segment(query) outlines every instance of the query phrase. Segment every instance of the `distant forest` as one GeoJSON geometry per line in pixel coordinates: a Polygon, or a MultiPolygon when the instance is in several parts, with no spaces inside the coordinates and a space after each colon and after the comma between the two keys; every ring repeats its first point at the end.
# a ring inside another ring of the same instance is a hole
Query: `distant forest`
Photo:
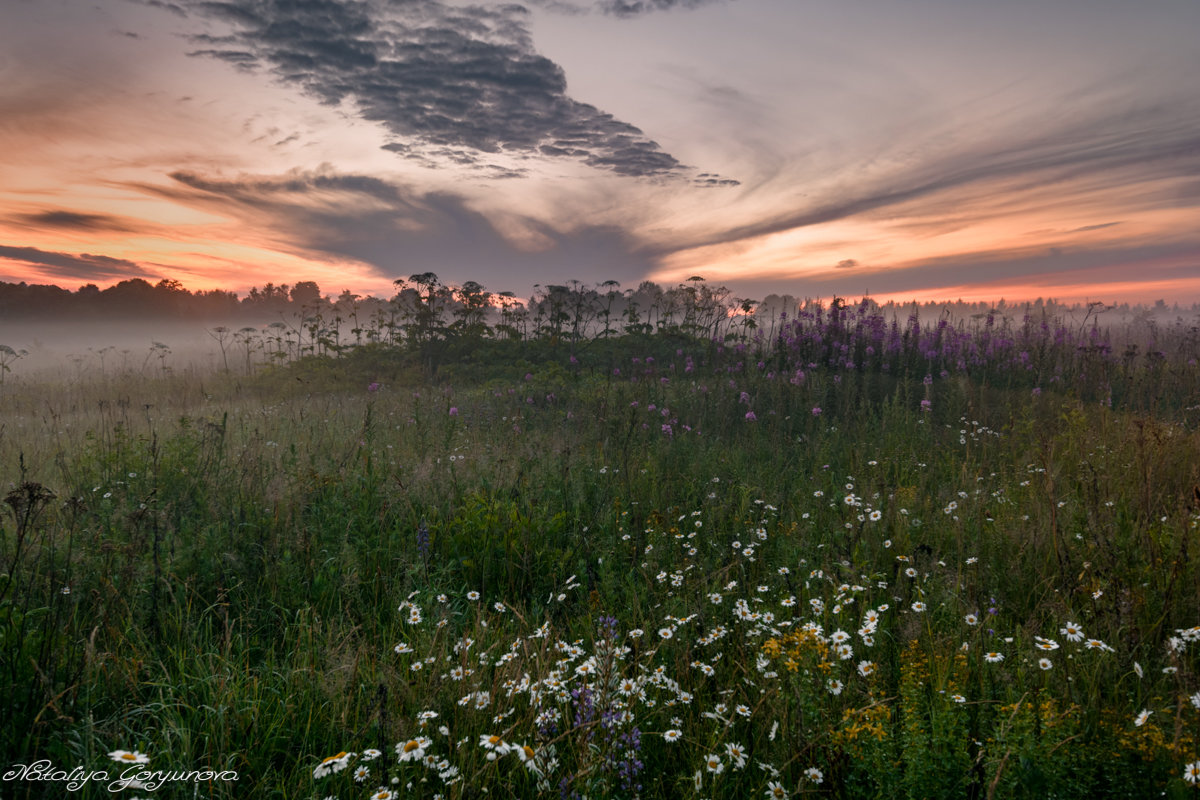
{"type": "MultiPolygon", "coordinates": [[[[645,280],[635,288],[623,289],[613,280],[590,285],[574,280],[562,285],[537,285],[526,303],[510,291],[492,292],[473,280],[457,286],[443,284],[435,273],[422,273],[394,281],[395,294],[389,298],[356,295],[348,291],[328,296],[315,281],[254,287],[244,296],[223,289],[190,291],[177,280],[163,279],[153,284],[141,278],[127,279],[103,290],[91,283],[72,291],[55,285],[0,282],[0,321],[117,320],[124,319],[194,321],[205,323],[245,322],[259,324],[269,320],[318,318],[356,326],[385,318],[431,316],[428,322],[467,327],[484,324],[490,333],[514,338],[536,335],[549,326],[558,332],[602,329],[623,332],[652,331],[686,322],[697,333],[736,317],[757,318],[759,325],[782,314],[791,316],[812,300],[771,293],[760,300],[734,297],[727,288],[710,285],[698,276],[670,288],[645,280]]],[[[1017,303],[922,303],[920,309],[942,314],[949,308],[956,319],[985,313],[1036,309],[1054,316],[1078,308],[1041,299],[1017,303]]],[[[1092,304],[1120,317],[1200,312],[1198,307],[1167,306],[1161,299],[1154,307],[1092,304]]],[[[880,309],[913,309],[913,303],[880,305],[880,309]]]]}

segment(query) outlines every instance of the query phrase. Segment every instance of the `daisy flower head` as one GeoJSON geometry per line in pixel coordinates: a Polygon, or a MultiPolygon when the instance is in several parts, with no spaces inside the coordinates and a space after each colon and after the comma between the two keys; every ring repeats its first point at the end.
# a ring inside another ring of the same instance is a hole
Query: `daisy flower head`
{"type": "Polygon", "coordinates": [[[987,652],[984,657],[987,662],[992,663],[998,663],[1004,659],[1003,653],[991,651],[993,652],[987,652]]]}
{"type": "Polygon", "coordinates": [[[472,602],[480,600],[480,592],[472,590],[467,593],[467,599],[472,602]]]}
{"type": "Polygon", "coordinates": [[[1142,710],[1137,716],[1134,721],[1135,727],[1140,727],[1144,725],[1153,712],[1149,710],[1142,710]]]}
{"type": "Polygon", "coordinates": [[[843,685],[840,680],[832,679],[827,682],[828,691],[835,696],[840,695],[843,689],[843,685]]]}
{"type": "Polygon", "coordinates": [[[491,734],[484,734],[480,736],[479,743],[481,747],[488,751],[487,760],[494,760],[496,758],[507,754],[511,748],[499,735],[491,734]]]}
{"type": "Polygon", "coordinates": [[[1044,651],[1053,651],[1059,649],[1058,643],[1053,640],[1038,636],[1035,636],[1035,647],[1044,651]]]}
{"type": "Polygon", "coordinates": [[[1200,761],[1196,761],[1185,765],[1182,777],[1187,783],[1195,785],[1200,781],[1200,761]]]}
{"type": "Polygon", "coordinates": [[[917,601],[913,603],[912,602],[911,607],[914,612],[921,613],[925,611],[927,607],[925,603],[920,601],[917,601]]]}
{"type": "Polygon", "coordinates": [[[149,763],[149,756],[137,751],[116,750],[108,753],[109,758],[116,762],[126,764],[145,764],[149,763]]]}
{"type": "Polygon", "coordinates": [[[810,767],[804,771],[804,776],[809,780],[816,784],[819,784],[823,782],[823,774],[817,767],[810,767]]]}
{"type": "Polygon", "coordinates": [[[380,787],[376,792],[369,796],[369,800],[394,800],[397,796],[395,792],[382,787],[380,787]]]}
{"type": "Polygon", "coordinates": [[[668,729],[663,735],[664,740],[669,743],[673,743],[679,741],[682,737],[682,732],[677,729],[668,729]]]}
{"type": "Polygon", "coordinates": [[[979,620],[978,616],[974,613],[970,613],[964,616],[965,621],[968,626],[975,626],[978,624],[979,620]]]}
{"type": "Polygon", "coordinates": [[[1068,641],[1075,642],[1079,642],[1083,640],[1084,634],[1081,626],[1076,623],[1068,621],[1060,628],[1060,632],[1068,641]]]}
{"type": "Polygon", "coordinates": [[[745,766],[747,759],[747,755],[745,750],[740,744],[734,743],[726,743],[725,748],[726,754],[729,758],[732,764],[733,770],[741,769],[745,766]]]}
{"type": "Polygon", "coordinates": [[[349,760],[354,754],[343,751],[335,755],[323,759],[314,770],[314,778],[321,778],[331,774],[337,773],[345,769],[349,762],[349,760]]]}
{"type": "Polygon", "coordinates": [[[787,791],[778,781],[772,781],[768,783],[765,793],[766,797],[770,800],[783,800],[790,795],[787,791]]]}
{"type": "Polygon", "coordinates": [[[1047,671],[1051,669],[1053,665],[1051,660],[1044,657],[1039,659],[1038,664],[1040,669],[1047,671]]]}
{"type": "Polygon", "coordinates": [[[364,765],[359,765],[354,772],[354,780],[359,783],[363,783],[370,776],[370,771],[368,767],[364,765]]]}
{"type": "Polygon", "coordinates": [[[705,763],[706,770],[710,773],[716,775],[724,771],[724,766],[718,754],[712,754],[707,757],[705,763]]]}
{"type": "Polygon", "coordinates": [[[426,737],[419,737],[396,744],[395,748],[400,762],[420,761],[425,755],[427,750],[432,744],[432,740],[426,737]]]}

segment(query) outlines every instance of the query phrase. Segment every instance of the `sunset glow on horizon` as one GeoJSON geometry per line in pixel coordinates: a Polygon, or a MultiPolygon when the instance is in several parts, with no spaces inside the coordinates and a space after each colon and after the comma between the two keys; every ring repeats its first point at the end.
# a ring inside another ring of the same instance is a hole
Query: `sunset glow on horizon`
{"type": "Polygon", "coordinates": [[[452,285],[471,280],[525,297],[535,284],[616,280],[626,289],[650,279],[669,286],[697,274],[741,297],[872,297],[876,300],[1126,302],[1200,303],[1200,84],[1200,5],[1185,1],[971,4],[945,0],[837,2],[830,0],[528,0],[522,3],[364,0],[12,0],[0,17],[0,281],[105,287],[129,278],[175,279],[194,292],[316,280],[324,291],[390,296],[394,280],[430,270],[452,285]]]}

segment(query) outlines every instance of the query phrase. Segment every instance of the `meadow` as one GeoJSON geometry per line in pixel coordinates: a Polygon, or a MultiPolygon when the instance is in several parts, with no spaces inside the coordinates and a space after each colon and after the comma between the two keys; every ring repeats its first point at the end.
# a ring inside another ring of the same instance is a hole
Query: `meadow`
{"type": "Polygon", "coordinates": [[[1195,322],[1122,328],[1067,321],[1029,310],[968,320],[891,317],[866,304],[809,304],[765,327],[632,326],[595,335],[500,335],[490,329],[411,328],[407,337],[254,362],[231,355],[213,370],[168,369],[164,353],[140,369],[93,369],[85,379],[10,380],[0,386],[0,475],[4,496],[0,548],[0,797],[97,797],[125,797],[402,798],[1066,798],[1200,797],[1200,331],[1195,322]]]}

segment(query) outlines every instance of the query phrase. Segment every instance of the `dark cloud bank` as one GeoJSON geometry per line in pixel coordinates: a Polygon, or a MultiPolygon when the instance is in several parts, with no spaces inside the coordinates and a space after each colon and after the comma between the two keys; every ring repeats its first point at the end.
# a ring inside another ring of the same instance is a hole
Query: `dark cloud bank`
{"type": "MultiPolygon", "coordinates": [[[[191,36],[194,56],[224,60],[242,70],[263,70],[332,106],[350,102],[364,119],[382,124],[397,139],[387,147],[403,156],[491,169],[500,177],[511,177],[513,170],[489,164],[489,154],[569,158],[625,176],[652,177],[684,176],[690,171],[635,126],[569,96],[563,68],[537,53],[531,41],[528,9],[516,4],[458,7],[431,0],[216,0],[186,4],[189,14],[221,24],[222,32],[191,36]]],[[[699,4],[698,0],[656,0],[652,2],[602,1],[601,10],[628,17],[647,10],[699,4]]],[[[714,185],[707,175],[700,185],[714,185]]]]}

